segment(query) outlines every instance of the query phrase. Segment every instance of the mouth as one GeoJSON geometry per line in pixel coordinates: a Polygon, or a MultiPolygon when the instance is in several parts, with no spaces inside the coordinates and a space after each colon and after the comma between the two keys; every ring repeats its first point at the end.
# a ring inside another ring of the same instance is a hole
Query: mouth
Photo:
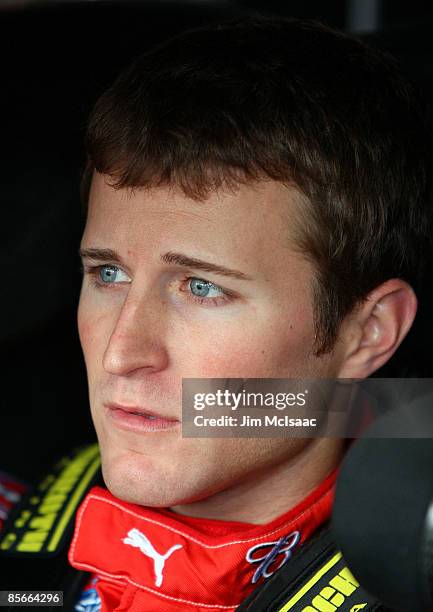
{"type": "Polygon", "coordinates": [[[166,416],[144,407],[138,406],[129,406],[113,403],[105,403],[104,406],[107,416],[116,427],[126,430],[141,433],[173,430],[178,428],[180,424],[180,420],[166,416]]]}

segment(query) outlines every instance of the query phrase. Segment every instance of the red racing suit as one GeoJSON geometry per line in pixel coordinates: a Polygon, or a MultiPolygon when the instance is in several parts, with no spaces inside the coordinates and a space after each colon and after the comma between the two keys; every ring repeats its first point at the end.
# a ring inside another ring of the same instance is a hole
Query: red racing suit
{"type": "Polygon", "coordinates": [[[238,522],[185,517],[165,509],[153,509],[121,501],[104,488],[96,486],[89,491],[80,506],[76,516],[75,532],[69,549],[69,562],[75,568],[91,572],[91,579],[79,598],[74,609],[78,612],[116,611],[147,612],[189,611],[193,612],[232,611],[259,585],[285,563],[289,563],[293,551],[306,540],[330,517],[336,476],[336,469],[311,493],[293,508],[265,525],[257,525],[238,522]]]}

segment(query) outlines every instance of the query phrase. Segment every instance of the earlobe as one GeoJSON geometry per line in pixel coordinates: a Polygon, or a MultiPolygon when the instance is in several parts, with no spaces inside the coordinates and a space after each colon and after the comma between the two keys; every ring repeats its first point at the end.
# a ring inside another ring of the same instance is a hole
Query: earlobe
{"type": "Polygon", "coordinates": [[[349,327],[357,330],[357,333],[352,333],[348,342],[346,356],[340,369],[339,376],[343,378],[365,378],[384,365],[394,353],[408,332],[416,315],[417,301],[414,291],[405,281],[398,279],[392,279],[380,285],[371,292],[363,303],[357,308],[350,321],[349,327]]]}

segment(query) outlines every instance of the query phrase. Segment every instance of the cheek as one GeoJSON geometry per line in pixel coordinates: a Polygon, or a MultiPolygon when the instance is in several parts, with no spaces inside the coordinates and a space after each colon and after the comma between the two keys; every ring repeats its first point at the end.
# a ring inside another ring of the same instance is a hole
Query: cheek
{"type": "Polygon", "coordinates": [[[266,320],[261,324],[256,320],[250,326],[246,323],[234,325],[228,325],[218,330],[218,335],[209,333],[204,336],[196,336],[189,343],[189,355],[188,364],[194,372],[193,376],[200,376],[206,378],[231,377],[255,377],[296,376],[304,371],[311,349],[314,336],[309,326],[300,321],[296,324],[273,324],[266,320]]]}
{"type": "Polygon", "coordinates": [[[77,318],[79,337],[88,371],[90,372],[95,364],[95,360],[100,357],[104,350],[109,337],[112,321],[109,313],[101,314],[100,309],[92,307],[87,300],[80,299],[77,318]]]}

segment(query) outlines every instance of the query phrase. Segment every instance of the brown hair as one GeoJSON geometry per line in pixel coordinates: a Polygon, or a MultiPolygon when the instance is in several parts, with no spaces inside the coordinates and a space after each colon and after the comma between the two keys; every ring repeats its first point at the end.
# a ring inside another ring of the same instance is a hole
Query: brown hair
{"type": "Polygon", "coordinates": [[[416,287],[421,277],[431,219],[431,129],[413,91],[389,58],[356,40],[316,23],[289,19],[257,18],[210,26],[183,33],[137,59],[98,100],[90,119],[87,137],[88,165],[87,180],[93,169],[110,176],[115,187],[151,187],[175,184],[193,199],[205,199],[209,191],[257,180],[274,180],[294,185],[306,196],[305,221],[299,245],[316,265],[315,298],[315,317],[318,354],[332,349],[341,320],[376,286],[388,278],[400,277],[416,287]]]}

